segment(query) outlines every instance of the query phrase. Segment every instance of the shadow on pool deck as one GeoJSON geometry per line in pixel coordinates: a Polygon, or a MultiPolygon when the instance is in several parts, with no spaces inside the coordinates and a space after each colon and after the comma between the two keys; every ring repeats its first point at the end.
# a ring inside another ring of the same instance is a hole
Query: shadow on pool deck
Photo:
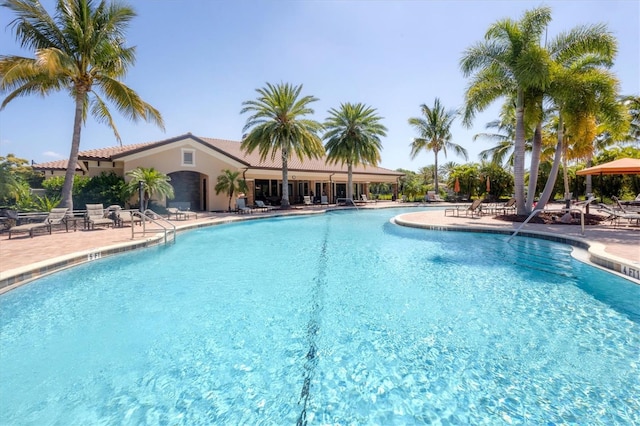
{"type": "MultiPolygon", "coordinates": [[[[129,227],[70,231],[54,231],[52,235],[46,234],[31,238],[22,235],[8,240],[7,233],[0,235],[0,292],[17,284],[31,280],[48,273],[100,257],[128,250],[157,244],[160,237],[136,235],[133,240],[129,227]]],[[[613,262],[620,261],[636,271],[624,275],[640,279],[640,228],[614,228],[606,225],[588,226],[583,236],[579,225],[560,225],[526,224],[522,231],[558,236],[585,243],[600,257],[613,262]]],[[[490,232],[512,232],[521,224],[501,221],[488,216],[478,218],[445,216],[441,208],[445,204],[431,205],[420,205],[408,203],[380,202],[357,207],[363,209],[394,207],[416,207],[416,211],[402,215],[404,225],[438,229],[460,229],[490,232]]],[[[198,213],[198,219],[172,221],[179,231],[241,220],[250,220],[275,216],[313,214],[344,207],[309,206],[310,207],[240,215],[233,213],[198,213]]],[[[615,266],[599,263],[603,266],[616,270],[615,266]]]]}

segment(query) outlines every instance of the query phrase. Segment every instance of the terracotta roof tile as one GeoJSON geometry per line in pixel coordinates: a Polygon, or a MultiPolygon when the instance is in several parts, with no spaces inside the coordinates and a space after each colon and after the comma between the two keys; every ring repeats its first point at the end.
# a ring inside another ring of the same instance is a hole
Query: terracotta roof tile
{"type": "MultiPolygon", "coordinates": [[[[254,168],[273,169],[282,170],[282,162],[280,154],[272,160],[270,155],[262,162],[257,150],[250,154],[246,154],[242,151],[240,142],[213,138],[199,137],[190,134],[186,134],[177,137],[159,141],[81,151],[78,156],[79,160],[100,160],[111,161],[115,158],[119,158],[129,154],[164,145],[190,137],[213,149],[224,153],[233,158],[254,168]]],[[[347,166],[339,164],[325,164],[325,157],[318,159],[300,159],[294,153],[288,163],[289,171],[306,171],[332,173],[347,173],[347,166]]],[[[402,173],[379,167],[358,165],[353,167],[354,173],[365,174],[376,174],[400,176],[402,173]]],[[[35,169],[66,169],[67,159],[33,165],[35,169]]]]}

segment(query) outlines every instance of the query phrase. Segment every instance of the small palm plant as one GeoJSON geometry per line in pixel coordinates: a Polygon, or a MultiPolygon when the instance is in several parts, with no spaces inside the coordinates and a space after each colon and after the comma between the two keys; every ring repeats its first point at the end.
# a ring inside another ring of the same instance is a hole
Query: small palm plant
{"type": "Polygon", "coordinates": [[[127,185],[127,193],[130,197],[137,193],[141,181],[144,191],[143,198],[140,202],[144,211],[148,208],[148,203],[151,197],[156,194],[170,199],[174,198],[174,190],[170,182],[171,178],[155,169],[150,168],[139,167],[126,173],[131,178],[127,185]]]}
{"type": "Polygon", "coordinates": [[[224,192],[229,196],[228,210],[231,211],[231,201],[233,197],[234,193],[247,192],[248,188],[245,179],[239,179],[240,172],[234,172],[228,169],[224,169],[222,174],[217,177],[217,182],[215,188],[216,194],[224,192]]]}

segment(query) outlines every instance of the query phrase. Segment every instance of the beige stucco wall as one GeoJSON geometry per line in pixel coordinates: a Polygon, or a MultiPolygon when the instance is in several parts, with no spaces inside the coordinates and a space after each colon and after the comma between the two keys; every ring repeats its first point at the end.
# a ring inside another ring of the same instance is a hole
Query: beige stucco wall
{"type": "Polygon", "coordinates": [[[129,179],[125,173],[138,167],[153,168],[165,174],[181,171],[199,172],[202,178],[207,178],[207,210],[226,210],[228,205],[228,199],[225,194],[215,194],[215,187],[217,178],[225,168],[234,171],[242,171],[239,164],[233,164],[234,162],[226,157],[190,139],[186,139],[168,145],[144,151],[140,153],[124,157],[125,180],[129,179]],[[182,161],[185,150],[193,153],[194,165],[185,165],[182,161]]]}
{"type": "MultiPolygon", "coordinates": [[[[241,172],[251,188],[247,195],[249,204],[253,203],[255,180],[282,180],[282,169],[257,169],[247,170],[245,164],[229,157],[189,137],[184,139],[171,142],[116,158],[111,162],[86,161],[81,164],[88,167],[88,172],[78,174],[92,177],[97,176],[102,172],[108,172],[112,171],[128,180],[127,172],[138,167],[154,168],[162,173],[167,174],[184,171],[200,173],[200,195],[202,199],[202,180],[206,178],[206,189],[207,197],[206,204],[207,210],[226,210],[228,205],[228,198],[225,193],[215,194],[215,187],[218,177],[224,169],[241,172]],[[193,164],[183,164],[184,152],[193,152],[193,164]]],[[[292,196],[298,192],[297,182],[308,182],[310,190],[316,191],[315,185],[316,181],[328,189],[328,196],[332,197],[330,184],[346,183],[348,178],[347,173],[332,173],[312,171],[289,170],[288,177],[290,182],[293,186],[293,192],[292,196]]],[[[368,183],[379,182],[388,182],[396,184],[397,176],[359,174],[353,174],[353,184],[363,184],[363,190],[367,191],[368,183]]],[[[47,171],[44,177],[59,176],[64,176],[64,170],[53,172],[47,171]]],[[[156,200],[156,202],[166,205],[167,200],[156,200]]]]}

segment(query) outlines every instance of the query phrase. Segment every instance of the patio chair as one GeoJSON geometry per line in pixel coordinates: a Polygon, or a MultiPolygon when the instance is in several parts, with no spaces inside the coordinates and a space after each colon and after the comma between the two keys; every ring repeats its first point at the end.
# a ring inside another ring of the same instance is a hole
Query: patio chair
{"type": "Polygon", "coordinates": [[[328,196],[324,195],[322,195],[321,198],[321,205],[326,205],[330,204],[328,202],[328,196]]]}
{"type": "Polygon", "coordinates": [[[634,213],[630,212],[628,213],[618,210],[616,210],[609,206],[604,204],[598,204],[596,208],[600,211],[608,215],[605,220],[610,221],[613,226],[616,227],[620,224],[622,220],[627,220],[629,225],[635,222],[636,226],[640,224],[640,213],[634,213]]]}
{"type": "Polygon", "coordinates": [[[32,223],[12,227],[8,230],[9,234],[9,239],[11,239],[13,233],[17,233],[28,232],[30,238],[33,238],[35,230],[42,229],[46,229],[50,235],[54,226],[64,225],[68,233],[67,223],[65,219],[69,208],[53,208],[42,222],[32,223]]]}
{"type": "Polygon", "coordinates": [[[361,194],[361,198],[362,202],[367,203],[376,203],[376,200],[369,200],[367,194],[361,194]]]}
{"type": "Polygon", "coordinates": [[[256,200],[256,208],[260,209],[263,211],[268,211],[266,212],[273,210],[274,208],[273,206],[267,205],[261,200],[256,200]]]}
{"type": "Polygon", "coordinates": [[[102,204],[86,204],[85,225],[85,229],[91,230],[95,229],[95,226],[103,226],[107,227],[111,226],[112,228],[115,226],[115,222],[113,219],[106,217],[105,211],[102,204]]]}
{"type": "Polygon", "coordinates": [[[193,212],[181,210],[180,208],[174,207],[169,207],[166,209],[167,213],[167,219],[169,219],[170,220],[173,215],[176,220],[185,220],[189,219],[192,214],[194,215],[197,220],[197,214],[193,212]]]}
{"type": "Polygon", "coordinates": [[[471,215],[471,217],[480,216],[482,215],[482,207],[483,199],[477,199],[473,201],[471,205],[467,207],[463,206],[455,206],[445,209],[445,216],[447,216],[449,212],[453,216],[460,216],[460,212],[464,212],[465,216],[471,215]]]}
{"type": "Polygon", "coordinates": [[[124,210],[121,206],[117,205],[109,205],[105,210],[105,216],[113,220],[115,227],[123,227],[127,224],[141,224],[141,218],[132,215],[131,212],[138,210],[124,210]]]}
{"type": "Polygon", "coordinates": [[[510,198],[508,201],[503,204],[496,207],[495,208],[495,213],[497,214],[501,211],[503,215],[515,212],[516,206],[516,198],[510,198]]]}
{"type": "Polygon", "coordinates": [[[427,191],[427,193],[425,197],[425,201],[428,202],[444,202],[444,201],[436,191],[427,191]]]}
{"type": "Polygon", "coordinates": [[[249,214],[253,212],[252,209],[246,206],[244,198],[239,198],[236,200],[236,204],[237,212],[240,214],[248,213],[249,214]]]}
{"type": "Polygon", "coordinates": [[[636,211],[632,206],[630,211],[629,206],[627,206],[623,205],[617,197],[613,196],[612,197],[612,198],[615,202],[618,209],[624,213],[627,214],[634,214],[638,213],[640,212],[636,211]]]}
{"type": "Polygon", "coordinates": [[[312,205],[312,201],[310,196],[303,196],[303,201],[304,205],[312,205]]]}

